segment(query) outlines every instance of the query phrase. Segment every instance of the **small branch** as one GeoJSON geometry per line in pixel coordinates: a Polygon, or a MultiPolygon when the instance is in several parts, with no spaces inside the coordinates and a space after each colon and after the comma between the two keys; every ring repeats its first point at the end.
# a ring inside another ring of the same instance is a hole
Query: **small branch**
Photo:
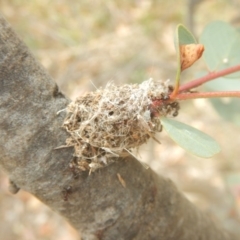
{"type": "Polygon", "coordinates": [[[175,99],[178,94],[179,90],[179,82],[181,81],[177,80],[175,85],[174,90],[171,94],[170,98],[173,99],[175,99]]]}
{"type": "Polygon", "coordinates": [[[222,77],[235,72],[240,71],[240,65],[235,65],[237,66],[230,67],[226,69],[216,72],[211,72],[207,75],[203,77],[197,79],[182,85],[179,89],[179,92],[183,92],[197,87],[203,84],[204,83],[217,78],[222,77]]]}
{"type": "Polygon", "coordinates": [[[177,95],[175,99],[178,100],[186,100],[190,99],[205,98],[216,98],[231,97],[235,97],[240,98],[240,91],[228,91],[224,92],[220,91],[222,92],[208,92],[198,93],[200,92],[192,93],[182,93],[177,95]]]}

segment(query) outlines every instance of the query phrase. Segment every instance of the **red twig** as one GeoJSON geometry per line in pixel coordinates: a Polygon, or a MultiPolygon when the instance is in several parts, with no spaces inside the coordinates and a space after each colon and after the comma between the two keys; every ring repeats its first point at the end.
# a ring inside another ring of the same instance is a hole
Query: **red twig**
{"type": "Polygon", "coordinates": [[[206,92],[200,93],[202,92],[190,93],[192,92],[186,93],[181,93],[175,96],[175,100],[185,100],[190,99],[207,98],[215,98],[232,97],[236,97],[240,98],[240,91],[223,91],[219,92],[206,92]]]}
{"type": "Polygon", "coordinates": [[[216,72],[211,72],[207,75],[205,76],[194,80],[182,85],[182,86],[179,87],[179,93],[195,88],[201,85],[206,82],[217,78],[220,77],[230,74],[235,72],[240,71],[240,65],[235,65],[237,66],[230,67],[226,69],[216,72]]]}

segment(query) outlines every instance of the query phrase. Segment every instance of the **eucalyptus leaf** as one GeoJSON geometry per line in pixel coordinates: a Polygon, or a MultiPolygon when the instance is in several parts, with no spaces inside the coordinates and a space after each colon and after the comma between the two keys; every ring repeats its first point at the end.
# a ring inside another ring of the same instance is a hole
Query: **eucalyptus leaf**
{"type": "Polygon", "coordinates": [[[196,39],[194,37],[190,31],[184,26],[181,24],[179,24],[176,29],[175,35],[174,38],[174,42],[177,54],[177,65],[176,82],[176,87],[178,87],[180,83],[181,67],[181,60],[180,49],[180,45],[193,44],[197,43],[196,39]]]}
{"type": "Polygon", "coordinates": [[[238,126],[240,126],[240,120],[239,103],[239,99],[235,99],[231,98],[226,101],[223,100],[225,99],[216,99],[212,98],[214,99],[209,99],[209,100],[215,109],[218,113],[224,120],[229,121],[236,124],[238,126]]]}
{"type": "MultiPolygon", "coordinates": [[[[239,126],[240,124],[239,100],[239,99],[230,98],[226,100],[224,99],[216,99],[212,98],[214,99],[209,99],[209,100],[215,109],[222,118],[228,121],[234,122],[235,124],[239,126]]],[[[218,79],[206,83],[204,86],[207,90],[214,91],[240,91],[240,82],[238,79],[234,79],[218,78],[218,79]]]]}
{"type": "MultiPolygon", "coordinates": [[[[208,101],[212,104],[214,108],[220,116],[224,119],[228,121],[234,122],[236,125],[240,126],[240,122],[239,99],[235,98],[224,98],[220,99],[214,98],[209,98],[208,101]]],[[[223,77],[221,77],[214,80],[204,83],[203,87],[204,91],[240,91],[240,79],[235,78],[231,78],[227,79],[223,77]]],[[[209,73],[206,71],[200,71],[197,73],[195,78],[199,78],[207,75],[209,73]]]]}
{"type": "Polygon", "coordinates": [[[180,45],[193,44],[197,44],[197,42],[195,38],[191,32],[184,26],[181,24],[180,23],[177,27],[177,31],[178,43],[180,45]]]}
{"type": "MultiPolygon", "coordinates": [[[[209,99],[209,100],[215,109],[222,118],[228,121],[234,122],[236,125],[240,126],[240,120],[239,103],[239,99],[233,98],[223,99],[219,99],[211,98],[213,99],[209,99]]],[[[210,81],[204,84],[204,88],[208,91],[240,91],[240,83],[239,79],[233,78],[227,79],[223,77],[222,77],[212,81],[210,81]]]]}
{"type": "Polygon", "coordinates": [[[239,79],[227,79],[223,77],[219,78],[218,78],[212,81],[210,81],[204,84],[204,87],[209,90],[214,91],[240,91],[240,83],[239,79]]]}
{"type": "MultiPolygon", "coordinates": [[[[200,42],[205,46],[205,51],[203,55],[205,61],[210,71],[215,71],[225,69],[232,66],[238,65],[240,62],[240,34],[237,30],[227,23],[220,21],[214,21],[208,25],[204,30],[200,38],[200,42]]],[[[240,77],[240,72],[239,72],[228,75],[227,78],[234,77],[240,77]]]]}
{"type": "Polygon", "coordinates": [[[197,156],[205,158],[209,158],[216,154],[220,151],[220,147],[216,141],[213,138],[206,134],[198,130],[197,129],[185,124],[169,118],[162,117],[161,120],[163,127],[172,139],[180,146],[189,152],[197,156]]]}

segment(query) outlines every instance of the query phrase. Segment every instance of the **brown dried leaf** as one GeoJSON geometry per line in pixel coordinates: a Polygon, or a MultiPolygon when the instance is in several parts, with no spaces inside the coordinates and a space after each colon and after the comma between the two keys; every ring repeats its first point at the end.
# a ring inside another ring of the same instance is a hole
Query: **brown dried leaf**
{"type": "Polygon", "coordinates": [[[182,71],[188,68],[202,56],[204,50],[204,46],[201,44],[188,44],[186,45],[181,45],[180,47],[181,65],[181,69],[182,71]]]}

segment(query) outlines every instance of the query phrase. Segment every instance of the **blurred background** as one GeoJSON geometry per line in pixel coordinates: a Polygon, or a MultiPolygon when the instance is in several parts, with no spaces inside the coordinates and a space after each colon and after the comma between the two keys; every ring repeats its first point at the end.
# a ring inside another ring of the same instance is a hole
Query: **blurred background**
{"type": "MultiPolygon", "coordinates": [[[[101,0],[97,1],[91,0],[31,0],[1,0],[0,5],[0,11],[34,54],[55,80],[64,94],[73,100],[78,96],[88,91],[93,91],[96,87],[105,86],[107,82],[112,81],[117,84],[132,83],[139,83],[150,78],[157,79],[169,79],[174,82],[176,67],[176,56],[173,41],[174,31],[177,24],[184,23],[198,38],[206,25],[214,20],[226,21],[236,27],[240,27],[240,2],[236,0],[152,0],[101,0]]],[[[136,154],[141,161],[145,162],[156,172],[172,179],[181,191],[195,204],[214,218],[219,218],[225,226],[235,232],[239,231],[240,221],[240,125],[228,118],[223,118],[208,100],[202,99],[182,102],[180,113],[177,119],[201,130],[214,137],[222,147],[222,151],[212,159],[203,159],[190,155],[178,146],[163,132],[157,138],[161,141],[161,145],[151,142],[141,147],[136,154]]],[[[1,238],[7,240],[73,240],[78,239],[78,234],[61,218],[28,193],[21,191],[16,195],[11,195],[8,191],[8,179],[4,173],[0,171],[0,230],[1,238]]],[[[188,81],[194,79],[201,70],[206,70],[203,58],[183,73],[182,81],[188,81]]],[[[222,104],[227,104],[225,99],[222,104]]]]}

